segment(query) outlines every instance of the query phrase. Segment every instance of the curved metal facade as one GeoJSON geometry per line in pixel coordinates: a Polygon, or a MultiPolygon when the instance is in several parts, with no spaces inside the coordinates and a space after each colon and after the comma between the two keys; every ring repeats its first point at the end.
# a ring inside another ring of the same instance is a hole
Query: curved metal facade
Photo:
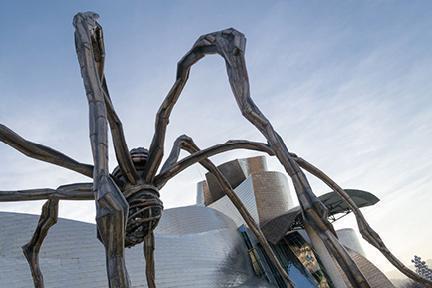
{"type": "MultiPolygon", "coordinates": [[[[316,267],[305,273],[298,269],[296,274],[294,270],[290,272],[290,267],[294,267],[296,262],[295,257],[306,267],[311,263],[300,253],[294,255],[290,249],[294,247],[287,247],[282,239],[294,238],[286,234],[291,230],[292,223],[296,223],[298,216],[301,217],[301,210],[299,206],[294,207],[290,193],[286,174],[266,170],[265,160],[258,157],[253,158],[233,160],[218,166],[227,177],[237,195],[251,214],[255,221],[259,223],[266,237],[272,244],[282,263],[292,263],[285,266],[291,278],[298,280],[299,287],[307,287],[317,285],[310,282],[312,273],[322,287],[328,287],[325,267],[319,267],[318,260],[314,262],[316,267]],[[255,167],[251,170],[249,166],[255,167]]],[[[362,272],[366,275],[371,287],[377,288],[386,287],[393,287],[385,275],[364,257],[364,253],[354,229],[342,229],[337,231],[340,242],[347,248],[362,272]]],[[[200,182],[198,192],[201,196],[196,199],[205,198],[206,193],[214,195],[208,206],[221,212],[233,219],[237,226],[245,225],[244,221],[227,196],[220,196],[220,190],[214,190],[216,186],[213,179],[207,175],[207,181],[200,182]]],[[[335,192],[325,194],[320,196],[323,202],[333,213],[346,213],[347,209],[346,205],[335,192]]],[[[367,191],[354,190],[346,190],[359,207],[372,205],[380,200],[367,191]]],[[[297,235],[310,244],[309,236],[303,230],[295,230],[297,235]]],[[[252,245],[259,251],[253,244],[254,236],[249,235],[252,245]]],[[[263,269],[270,275],[268,268],[265,264],[263,269]]],[[[277,282],[277,275],[270,281],[277,282]]],[[[342,272],[339,277],[344,277],[342,272]]],[[[205,205],[206,201],[200,201],[205,205]]]]}
{"type": "MultiPolygon", "coordinates": [[[[196,206],[167,209],[156,232],[156,243],[155,258],[157,283],[158,287],[272,287],[257,278],[252,270],[245,245],[233,221],[221,213],[209,208],[196,206]]],[[[40,261],[47,288],[67,288],[71,287],[90,288],[107,288],[104,248],[96,238],[96,225],[69,220],[59,219],[58,223],[51,229],[41,250],[40,261]]],[[[0,228],[0,287],[17,288],[27,288],[33,285],[29,269],[20,247],[30,239],[38,220],[38,215],[10,213],[0,213],[1,224],[0,228]]],[[[126,261],[133,287],[146,287],[144,258],[142,245],[138,245],[126,250],[126,261]]]]}
{"type": "Polygon", "coordinates": [[[396,288],[391,282],[385,275],[385,274],[378,269],[374,264],[358,253],[348,248],[346,249],[354,261],[365,276],[371,288],[396,288]]]}
{"type": "MultiPolygon", "coordinates": [[[[234,190],[237,195],[245,206],[251,215],[258,224],[259,218],[255,196],[253,192],[253,184],[252,177],[249,177],[243,182],[234,190]]],[[[242,217],[230,200],[227,196],[225,196],[214,202],[208,206],[219,211],[228,216],[235,222],[238,227],[245,223],[242,217]]]]}
{"type": "Polygon", "coordinates": [[[365,253],[362,247],[355,231],[351,228],[346,228],[337,230],[336,229],[336,233],[338,237],[339,242],[345,246],[346,247],[356,252],[364,257],[366,257],[365,253]]]}
{"type": "MultiPolygon", "coordinates": [[[[233,190],[243,203],[257,223],[262,224],[274,219],[279,216],[286,213],[289,209],[293,207],[293,202],[289,192],[288,182],[286,176],[280,172],[260,171],[254,173],[248,177],[239,185],[233,190]]],[[[223,197],[207,206],[221,212],[233,219],[235,223],[239,226],[245,223],[238,211],[227,196],[223,197]]],[[[200,183],[201,187],[203,185],[201,181],[200,183]]],[[[201,193],[199,189],[197,193],[201,193]]]]}
{"type": "Polygon", "coordinates": [[[262,171],[257,173],[252,174],[254,192],[259,216],[259,223],[262,224],[279,216],[287,212],[290,208],[294,207],[292,198],[290,194],[287,177],[283,173],[272,171],[262,171]]]}
{"type": "MultiPolygon", "coordinates": [[[[226,162],[218,166],[218,168],[229,182],[232,188],[236,188],[242,183],[251,175],[262,171],[266,171],[267,167],[266,158],[263,156],[257,156],[253,157],[241,159],[237,159],[226,162]]],[[[225,194],[220,187],[215,176],[210,173],[206,173],[206,181],[207,185],[202,186],[207,188],[203,190],[204,202],[206,206],[209,205],[225,196],[225,194]]]]}

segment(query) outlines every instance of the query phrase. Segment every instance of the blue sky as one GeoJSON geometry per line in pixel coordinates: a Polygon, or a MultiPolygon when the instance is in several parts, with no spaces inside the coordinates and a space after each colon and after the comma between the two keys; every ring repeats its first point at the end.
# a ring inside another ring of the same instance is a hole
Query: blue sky
{"type": "MultiPolygon", "coordinates": [[[[432,207],[431,195],[432,181],[432,108],[431,3],[426,1],[311,1],[307,3],[299,1],[160,1],[41,1],[37,2],[3,1],[0,8],[0,121],[26,138],[51,146],[83,162],[92,162],[88,133],[88,115],[87,104],[74,49],[72,19],[75,12],[93,10],[101,15],[107,53],[106,74],[114,104],[122,120],[130,147],[149,146],[153,132],[155,112],[174,81],[177,62],[201,34],[232,27],[244,33],[248,39],[246,54],[253,98],[283,137],[290,149],[324,170],[344,187],[370,190],[382,200],[376,206],[364,210],[368,220],[381,235],[391,250],[407,264],[415,253],[425,259],[432,258],[430,219],[432,207]]],[[[186,133],[203,147],[233,139],[263,140],[262,136],[241,116],[230,90],[222,59],[214,56],[206,58],[193,67],[190,79],[171,117],[166,144],[168,150],[177,136],[186,133]]],[[[86,179],[67,170],[28,159],[5,145],[0,145],[0,190],[51,187],[86,179]]],[[[195,183],[203,178],[205,171],[195,165],[166,186],[161,194],[166,208],[191,204],[195,201],[195,183]]],[[[94,202],[69,202],[61,204],[60,216],[85,221],[94,220],[94,202]]],[[[39,213],[42,202],[0,203],[0,210],[39,213]]],[[[384,270],[392,269],[384,259],[364,243],[368,256],[384,270]]],[[[219,163],[232,158],[253,155],[249,152],[238,151],[213,158],[219,163]]],[[[310,176],[315,193],[321,194],[329,190],[310,176]]],[[[338,227],[355,226],[353,219],[349,217],[337,223],[338,227]]],[[[274,160],[268,160],[272,169],[282,171],[282,167],[274,160]]]]}

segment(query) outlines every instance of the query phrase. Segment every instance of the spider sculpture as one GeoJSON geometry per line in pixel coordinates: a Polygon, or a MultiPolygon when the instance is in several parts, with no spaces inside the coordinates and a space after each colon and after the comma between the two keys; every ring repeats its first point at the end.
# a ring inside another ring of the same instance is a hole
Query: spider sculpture
{"type": "Polygon", "coordinates": [[[250,97],[248,79],[244,55],[246,40],[243,34],[233,29],[229,29],[201,36],[186,55],[178,63],[176,80],[157,113],[154,135],[148,151],[143,148],[129,149],[126,143],[121,122],[112,104],[104,75],[104,48],[102,28],[97,22],[98,15],[91,12],[77,13],[74,19],[76,49],[86,92],[90,114],[90,136],[94,166],[81,163],[51,148],[25,140],[4,125],[0,125],[0,140],[30,157],[64,167],[92,178],[93,183],[78,183],[61,186],[56,189],[37,189],[17,191],[0,191],[0,201],[18,201],[48,199],[43,207],[39,222],[32,238],[22,249],[30,265],[35,287],[44,287],[43,277],[39,266],[38,255],[43,241],[49,230],[57,221],[59,200],[95,200],[98,237],[105,247],[109,287],[131,287],[125,265],[124,248],[143,243],[148,287],[156,287],[153,255],[154,249],[154,230],[162,214],[163,206],[159,196],[159,191],[167,181],[191,165],[199,162],[217,178],[221,187],[239,211],[250,228],[262,245],[269,258],[283,278],[287,287],[293,287],[284,268],[280,264],[260,229],[234,192],[226,178],[207,157],[233,149],[249,149],[264,152],[277,157],[291,178],[302,209],[305,226],[309,227],[308,233],[317,235],[316,240],[336,261],[353,287],[369,287],[367,280],[339,242],[327,217],[327,209],[313,193],[301,168],[318,177],[342,197],[354,213],[363,237],[382,252],[396,267],[408,276],[427,285],[432,283],[408,269],[390,253],[376,232],[370,227],[357,207],[344,190],[317,168],[303,159],[289,152],[284,142],[250,97]],[[241,112],[267,139],[268,144],[239,140],[231,141],[200,150],[190,137],[183,135],[176,140],[166,162],[160,167],[164,153],[164,141],[170,114],[188,78],[191,66],[208,54],[218,54],[224,58],[231,87],[241,112]],[[110,174],[108,166],[108,129],[111,130],[118,166],[110,174]],[[181,148],[192,154],[178,161],[181,148]]]}

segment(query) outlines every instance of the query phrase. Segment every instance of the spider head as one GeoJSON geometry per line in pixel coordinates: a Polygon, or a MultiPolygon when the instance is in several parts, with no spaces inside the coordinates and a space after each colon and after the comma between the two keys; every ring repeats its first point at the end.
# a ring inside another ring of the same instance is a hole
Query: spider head
{"type": "MultiPolygon", "coordinates": [[[[143,178],[144,167],[147,162],[149,153],[148,150],[142,147],[137,147],[139,148],[135,148],[131,149],[130,153],[132,161],[140,177],[143,178]]],[[[127,178],[123,174],[119,166],[118,166],[113,170],[112,175],[115,181],[119,188],[123,191],[128,183],[127,178]]]]}
{"type": "Polygon", "coordinates": [[[146,148],[140,147],[136,148],[131,149],[130,154],[133,162],[137,170],[142,170],[144,167],[148,159],[149,153],[149,152],[146,148]]]}

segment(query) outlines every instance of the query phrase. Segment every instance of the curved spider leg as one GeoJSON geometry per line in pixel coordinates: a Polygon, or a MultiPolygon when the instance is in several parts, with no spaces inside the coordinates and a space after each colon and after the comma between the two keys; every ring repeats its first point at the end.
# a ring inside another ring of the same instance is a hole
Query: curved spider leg
{"type": "Polygon", "coordinates": [[[186,83],[188,78],[190,69],[192,65],[205,56],[203,55],[190,51],[177,63],[177,71],[176,80],[157,112],[155,126],[155,131],[149,150],[149,156],[144,171],[145,179],[146,183],[152,183],[162,160],[164,152],[164,143],[166,131],[169,121],[170,114],[186,83]]]}
{"type": "Polygon", "coordinates": [[[327,209],[313,192],[306,177],[298,165],[292,158],[283,140],[280,136],[274,129],[270,122],[259,109],[255,104],[250,96],[248,77],[244,55],[245,49],[246,39],[243,34],[233,29],[228,29],[222,31],[208,34],[201,37],[194,46],[207,54],[214,53],[218,54],[224,58],[229,79],[232,90],[238,105],[244,117],[260,131],[266,139],[293,182],[302,211],[305,223],[311,227],[318,237],[311,236],[317,248],[322,247],[323,253],[330,253],[342,269],[353,287],[370,287],[366,279],[350,256],[337,239],[335,232],[333,227],[327,218],[328,213],[327,209]]]}
{"type": "Polygon", "coordinates": [[[131,184],[136,184],[139,178],[138,174],[134,165],[132,161],[128,146],[125,139],[124,132],[122,127],[122,123],[120,119],[114,109],[114,107],[109,97],[108,89],[106,84],[105,75],[103,81],[103,86],[105,98],[105,103],[107,108],[107,112],[108,120],[112,136],[114,148],[117,160],[121,171],[123,175],[125,175],[131,184]]]}
{"type": "MultiPolygon", "coordinates": [[[[157,118],[156,128],[160,128],[163,134],[160,138],[157,130],[153,139],[155,159],[159,159],[163,153],[163,140],[170,113],[189,74],[191,65],[208,54],[218,54],[224,58],[231,87],[238,105],[242,113],[265,137],[281,163],[292,180],[301,207],[304,220],[316,233],[318,237],[309,235],[315,242],[315,247],[321,247],[324,254],[331,254],[342,269],[353,287],[359,287],[370,288],[369,284],[355,263],[340,243],[337,238],[333,227],[327,218],[328,213],[327,209],[313,192],[304,174],[295,161],[291,158],[288,150],[283,140],[276,132],[269,121],[261,112],[250,97],[249,84],[244,55],[246,40],[243,34],[233,29],[227,29],[222,31],[211,33],[200,37],[189,52],[179,62],[176,82],[173,87],[174,93],[169,93],[159,111],[162,116],[157,118]]],[[[149,171],[156,171],[160,161],[156,164],[149,160],[149,171]]],[[[147,175],[153,180],[154,175],[147,175]]]]}
{"type": "Polygon", "coordinates": [[[432,287],[432,281],[425,279],[407,267],[388,249],[378,233],[373,230],[356,204],[346,192],[333,180],[322,171],[307,161],[300,157],[293,155],[294,160],[304,169],[321,180],[326,184],[341,197],[355,215],[359,230],[363,238],[382,253],[392,265],[405,275],[410,278],[429,287],[432,287]]]}
{"type": "MultiPolygon", "coordinates": [[[[235,192],[233,190],[230,184],[226,178],[214,164],[207,158],[204,157],[198,161],[206,169],[215,176],[220,186],[229,198],[260,243],[268,257],[281,276],[285,284],[288,288],[294,287],[286,271],[281,264],[267,240],[256,222],[235,192]]],[[[195,155],[201,151],[191,138],[186,135],[182,135],[176,139],[170,154],[162,170],[170,166],[177,161],[181,149],[183,149],[194,155],[195,155]]]]}
{"type": "MultiPolygon", "coordinates": [[[[333,180],[317,167],[295,154],[290,153],[290,156],[297,162],[300,167],[320,179],[341,197],[355,215],[359,230],[364,239],[379,250],[396,268],[408,277],[416,281],[426,285],[431,285],[428,281],[421,277],[406,266],[390,252],[380,237],[367,222],[362,213],[350,196],[333,180]]],[[[274,154],[268,144],[243,140],[232,140],[222,144],[218,144],[199,151],[177,161],[179,152],[175,151],[174,147],[179,145],[180,138],[187,136],[180,136],[175,143],[171,153],[161,170],[160,174],[155,177],[155,184],[160,189],[164,186],[167,181],[188,167],[204,159],[226,151],[237,149],[247,149],[264,152],[272,156],[274,154]]]]}
{"type": "MultiPolygon", "coordinates": [[[[206,48],[214,51],[225,59],[230,84],[235,97],[242,113],[265,137],[274,151],[276,156],[284,167],[287,172],[292,178],[299,201],[301,205],[305,222],[313,228],[329,251],[334,255],[338,263],[346,273],[352,285],[360,287],[369,287],[368,283],[355,264],[337,240],[332,230],[332,226],[327,219],[325,210],[322,209],[322,204],[313,193],[308,182],[306,177],[299,167],[298,163],[293,158],[280,135],[275,131],[270,122],[259,109],[255,104],[250,96],[249,85],[244,55],[245,42],[246,42],[244,35],[233,29],[221,31],[204,36],[204,38],[214,37],[216,39],[214,47],[206,48]]],[[[385,248],[376,233],[370,233],[372,242],[377,242],[377,246],[382,248],[381,251],[396,268],[401,268],[401,272],[405,272],[409,276],[415,276],[414,280],[424,283],[427,280],[420,279],[410,272],[405,270],[401,262],[396,260],[394,256],[385,248]]],[[[197,46],[208,45],[205,40],[197,46]]],[[[364,230],[363,225],[359,225],[360,230],[364,230]]],[[[338,192],[343,192],[341,188],[338,192]]],[[[430,287],[432,283],[428,281],[430,287]]]]}
{"type": "Polygon", "coordinates": [[[12,191],[0,191],[0,202],[21,201],[42,200],[46,199],[57,200],[94,200],[94,195],[92,189],[92,183],[74,183],[60,186],[56,189],[45,188],[41,189],[16,190],[12,191]]]}
{"type": "Polygon", "coordinates": [[[149,150],[149,156],[144,171],[145,179],[147,183],[152,183],[162,160],[164,152],[164,143],[166,131],[169,122],[169,118],[173,108],[177,101],[188,79],[191,67],[206,55],[204,54],[210,51],[204,51],[206,47],[202,50],[198,47],[194,47],[181,58],[177,65],[176,80],[161,105],[156,116],[155,127],[155,131],[149,150]]]}
{"type": "Polygon", "coordinates": [[[103,95],[106,107],[108,121],[112,136],[116,157],[121,171],[132,184],[136,184],[139,177],[130,155],[129,149],[125,137],[121,120],[117,114],[112,103],[104,73],[105,61],[105,51],[103,37],[103,30],[100,24],[96,22],[93,45],[94,58],[98,75],[102,84],[103,95]]]}
{"type": "Polygon", "coordinates": [[[146,274],[147,284],[148,288],[156,288],[155,279],[154,255],[155,244],[154,239],[154,233],[155,232],[151,231],[144,238],[144,253],[146,265],[146,274]]]}
{"type": "Polygon", "coordinates": [[[181,146],[178,148],[176,147],[183,145],[183,138],[189,138],[185,134],[175,140],[171,153],[162,167],[160,173],[155,178],[153,183],[160,190],[166,183],[168,181],[182,171],[192,165],[217,154],[236,149],[245,149],[258,151],[267,153],[271,156],[275,155],[268,144],[243,140],[230,140],[223,144],[214,145],[190,155],[178,161],[181,146]]]}
{"type": "Polygon", "coordinates": [[[107,140],[108,136],[106,104],[104,98],[104,93],[98,72],[94,54],[95,31],[99,28],[96,21],[98,15],[91,12],[86,12],[75,15],[73,23],[75,27],[75,41],[78,58],[81,68],[81,72],[88,100],[90,113],[90,137],[94,161],[94,177],[93,188],[95,193],[97,214],[96,219],[98,231],[98,236],[105,247],[107,271],[110,288],[127,288],[131,286],[125,264],[124,251],[125,228],[128,212],[128,203],[109,174],[108,169],[108,149],[107,140]]]}
{"type": "MultiPolygon", "coordinates": [[[[183,147],[186,141],[190,141],[191,139],[189,136],[185,135],[180,135],[174,142],[170,153],[167,159],[162,166],[162,167],[159,174],[163,174],[169,170],[173,165],[177,163],[180,155],[181,150],[183,147]]],[[[155,181],[156,183],[157,176],[155,177],[155,181]]],[[[199,162],[200,161],[196,161],[195,163],[199,162]]]]}
{"type": "Polygon", "coordinates": [[[53,225],[57,223],[58,213],[58,204],[59,200],[55,199],[49,199],[43,206],[41,215],[36,229],[31,240],[26,244],[22,246],[23,252],[29,264],[32,275],[35,288],[44,288],[43,274],[42,274],[39,263],[39,252],[43,241],[47,235],[48,231],[53,225]]]}
{"type": "Polygon", "coordinates": [[[69,157],[64,154],[49,147],[39,144],[34,143],[26,140],[10,129],[4,125],[0,124],[0,141],[14,148],[29,157],[39,160],[57,165],[79,173],[92,178],[93,170],[93,166],[86,164],[81,163],[69,157]]]}

